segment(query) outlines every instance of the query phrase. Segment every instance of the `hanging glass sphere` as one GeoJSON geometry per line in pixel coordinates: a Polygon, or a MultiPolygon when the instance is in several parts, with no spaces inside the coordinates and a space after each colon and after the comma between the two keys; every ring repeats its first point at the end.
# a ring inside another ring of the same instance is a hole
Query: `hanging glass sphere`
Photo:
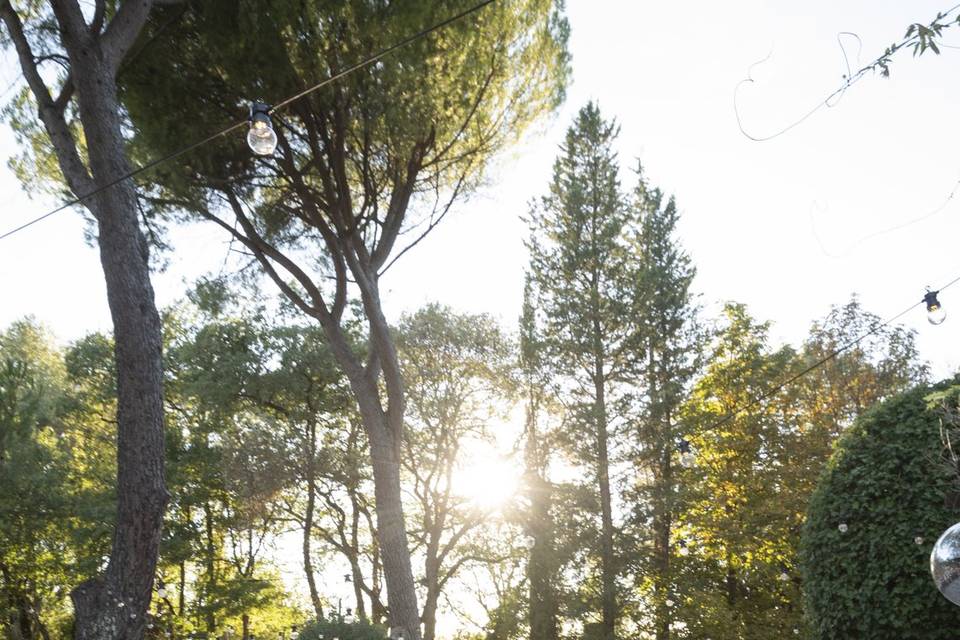
{"type": "Polygon", "coordinates": [[[924,544],[924,538],[921,536],[916,536],[914,539],[915,544],[919,546],[924,544]]]}
{"type": "Polygon", "coordinates": [[[278,139],[273,127],[269,111],[269,106],[261,102],[253,102],[250,108],[250,126],[247,136],[247,142],[252,151],[258,155],[265,156],[273,154],[276,148],[278,139]]]}
{"type": "Polygon", "coordinates": [[[930,562],[932,576],[935,584],[940,592],[949,600],[956,605],[960,605],[960,522],[945,531],[936,542],[931,553],[930,562]]]}
{"type": "Polygon", "coordinates": [[[838,529],[841,533],[845,533],[847,532],[849,527],[848,527],[847,523],[843,522],[838,525],[838,529]]]}
{"type": "Polygon", "coordinates": [[[937,297],[938,291],[928,291],[923,298],[926,305],[928,316],[928,321],[933,325],[940,325],[945,321],[946,314],[937,297]]]}

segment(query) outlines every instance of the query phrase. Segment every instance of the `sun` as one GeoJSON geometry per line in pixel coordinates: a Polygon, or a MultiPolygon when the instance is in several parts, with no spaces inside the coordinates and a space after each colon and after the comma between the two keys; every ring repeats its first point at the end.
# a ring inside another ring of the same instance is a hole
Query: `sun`
{"type": "Polygon", "coordinates": [[[467,500],[474,506],[485,511],[493,511],[503,507],[515,497],[519,489],[522,470],[516,461],[499,454],[488,446],[476,446],[468,450],[453,479],[453,487],[456,493],[467,500]]]}

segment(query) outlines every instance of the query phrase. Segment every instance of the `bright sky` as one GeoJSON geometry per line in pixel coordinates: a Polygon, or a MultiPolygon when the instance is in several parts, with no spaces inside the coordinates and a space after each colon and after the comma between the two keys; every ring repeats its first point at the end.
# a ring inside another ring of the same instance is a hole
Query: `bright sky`
{"type": "MultiPolygon", "coordinates": [[[[921,223],[855,245],[860,238],[918,217],[942,205],[960,176],[959,131],[952,125],[960,102],[960,87],[955,81],[960,49],[915,60],[908,53],[894,60],[892,79],[864,78],[834,109],[825,109],[791,132],[771,142],[752,143],[737,131],[732,92],[751,64],[772,53],[753,73],[756,83],[741,90],[742,113],[748,130],[763,135],[793,121],[838,85],[845,70],[835,34],[852,30],[862,37],[864,63],[901,36],[910,21],[927,21],[946,4],[930,1],[892,2],[856,1],[696,3],[612,1],[569,0],[568,14],[572,27],[573,82],[566,105],[538,136],[499,163],[487,190],[462,207],[430,239],[405,257],[385,279],[390,316],[434,299],[465,310],[492,312],[512,324],[518,313],[522,283],[524,226],[518,218],[546,187],[557,146],[577,109],[591,98],[623,125],[619,146],[625,166],[641,158],[653,183],[676,195],[683,214],[679,236],[700,270],[696,286],[712,309],[725,299],[746,302],[758,317],[775,321],[775,337],[797,341],[815,318],[856,290],[870,310],[888,317],[921,297],[925,286],[937,287],[960,274],[960,258],[955,257],[960,199],[921,223]]],[[[110,324],[97,254],[83,243],[80,216],[65,212],[0,243],[0,327],[25,314],[34,314],[66,341],[110,324]]],[[[221,265],[226,248],[224,234],[207,224],[177,231],[170,269],[154,278],[160,304],[168,304],[183,294],[186,280],[221,265]]],[[[919,331],[922,354],[943,375],[960,365],[960,344],[954,339],[960,319],[960,285],[942,296],[948,323],[932,329],[919,309],[905,321],[919,331]]],[[[13,175],[0,169],[0,228],[5,230],[52,207],[51,198],[27,199],[13,175]]],[[[9,132],[0,131],[0,157],[16,152],[9,132]]],[[[947,39],[960,45],[960,28],[947,39]]],[[[0,80],[14,77],[8,64],[0,80]]],[[[851,57],[856,61],[856,43],[850,40],[851,57]]]]}

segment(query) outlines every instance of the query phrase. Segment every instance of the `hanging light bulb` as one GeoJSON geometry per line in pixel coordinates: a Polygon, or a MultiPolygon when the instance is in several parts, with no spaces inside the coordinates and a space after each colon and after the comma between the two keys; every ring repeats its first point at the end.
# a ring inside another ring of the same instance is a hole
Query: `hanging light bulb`
{"type": "Polygon", "coordinates": [[[937,297],[938,291],[930,291],[928,290],[923,299],[927,309],[928,317],[928,321],[933,325],[939,325],[944,322],[946,315],[937,297]]]}
{"type": "Polygon", "coordinates": [[[689,549],[685,540],[683,539],[679,539],[677,545],[678,543],[679,550],[678,552],[680,556],[684,556],[685,557],[689,555],[689,549]]]}
{"type": "Polygon", "coordinates": [[[939,591],[949,600],[956,605],[960,605],[960,522],[945,531],[936,542],[931,553],[930,563],[933,580],[939,591]]]}
{"type": "Polygon", "coordinates": [[[918,535],[914,539],[915,544],[919,546],[923,545],[924,543],[924,539],[923,537],[918,535]]]}
{"type": "Polygon", "coordinates": [[[250,107],[250,113],[249,120],[250,126],[247,136],[248,145],[255,154],[263,156],[271,155],[275,151],[278,139],[273,127],[270,115],[270,107],[264,102],[253,102],[250,107]]]}
{"type": "Polygon", "coordinates": [[[849,527],[848,527],[847,523],[843,522],[842,522],[838,525],[838,529],[840,533],[845,533],[847,532],[849,527]]]}
{"type": "Polygon", "coordinates": [[[681,465],[685,468],[690,468],[694,466],[696,461],[696,456],[691,444],[687,439],[681,439],[679,445],[680,459],[681,465]]]}

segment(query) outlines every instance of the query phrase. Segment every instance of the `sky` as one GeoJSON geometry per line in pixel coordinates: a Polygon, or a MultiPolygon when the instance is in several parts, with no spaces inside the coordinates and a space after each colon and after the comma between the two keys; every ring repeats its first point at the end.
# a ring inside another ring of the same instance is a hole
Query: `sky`
{"type": "MultiPolygon", "coordinates": [[[[862,41],[861,63],[867,62],[901,36],[910,22],[930,20],[944,6],[936,2],[821,1],[794,3],[741,0],[735,3],[605,1],[569,0],[573,78],[565,105],[522,144],[495,162],[486,188],[458,207],[427,241],[405,256],[384,278],[386,312],[392,318],[432,300],[466,311],[491,313],[511,325],[519,314],[526,229],[520,219],[531,200],[545,191],[558,145],[577,110],[591,99],[622,126],[618,147],[626,172],[639,158],[652,184],[675,196],[682,214],[678,236],[699,270],[695,284],[709,315],[725,301],[745,302],[757,317],[773,322],[772,336],[779,341],[801,341],[811,322],[856,292],[868,309],[886,318],[960,274],[960,257],[955,257],[960,197],[920,222],[866,240],[861,239],[933,212],[944,204],[960,177],[960,130],[952,126],[960,101],[960,87],[954,81],[960,49],[914,59],[908,51],[895,59],[889,80],[869,74],[839,101],[773,141],[752,142],[739,131],[734,111],[734,90],[753,64],[754,83],[741,86],[738,104],[745,129],[759,137],[791,123],[840,85],[845,68],[836,34],[855,31],[862,41]]],[[[48,325],[63,342],[111,326],[97,253],[84,243],[80,214],[67,210],[0,243],[0,327],[29,313],[48,325]]],[[[210,225],[198,224],[175,230],[169,268],[153,278],[160,306],[176,301],[196,276],[221,267],[228,243],[222,232],[210,225]]],[[[941,327],[929,327],[920,308],[903,320],[918,331],[919,348],[937,375],[948,375],[960,365],[960,344],[954,339],[960,319],[960,285],[940,295],[949,319],[941,327]]],[[[0,229],[5,230],[51,209],[57,203],[50,197],[27,198],[14,175],[0,168],[0,229]]],[[[11,133],[0,128],[0,157],[17,153],[11,133]]],[[[852,66],[857,67],[857,41],[844,35],[852,66]]],[[[0,79],[8,82],[16,73],[8,60],[0,79]]],[[[960,28],[945,39],[960,46],[960,28]]]]}
{"type": "MultiPolygon", "coordinates": [[[[753,83],[741,86],[739,103],[744,128],[759,137],[789,125],[838,87],[846,70],[837,39],[839,32],[856,32],[862,42],[861,63],[872,60],[914,21],[926,22],[948,5],[930,1],[816,0],[801,2],[638,2],[634,0],[568,0],[573,74],[565,105],[524,142],[496,162],[485,189],[457,208],[428,239],[404,257],[384,278],[385,309],[390,319],[434,300],[464,311],[491,313],[511,326],[519,314],[525,262],[523,216],[530,201],[546,190],[557,148],[577,110],[592,99],[623,127],[617,146],[626,171],[639,158],[651,183],[676,197],[682,216],[677,236],[699,269],[695,284],[709,315],[725,301],[745,302],[757,318],[771,321],[774,340],[800,342],[813,321],[857,292],[866,308],[886,318],[921,298],[926,286],[936,288],[960,275],[958,198],[947,200],[960,178],[960,128],[953,126],[960,106],[960,50],[945,48],[942,56],[897,56],[889,80],[868,74],[832,108],[823,109],[784,135],[767,142],[752,142],[737,128],[733,92],[753,64],[753,83]]],[[[102,275],[95,250],[85,244],[81,216],[66,210],[0,243],[0,327],[28,314],[43,322],[64,342],[110,326],[102,275]]],[[[228,239],[214,226],[198,224],[174,230],[168,270],[153,277],[159,305],[178,300],[194,278],[222,266],[228,239]]],[[[918,307],[902,321],[917,331],[920,355],[931,363],[935,376],[949,375],[960,365],[960,283],[940,296],[949,317],[941,327],[931,327],[918,307]]],[[[52,197],[29,198],[12,172],[0,166],[0,233],[57,206],[52,197]]],[[[18,153],[11,133],[0,126],[0,158],[18,153]]],[[[9,60],[0,67],[0,92],[17,75],[9,60]]],[[[853,67],[858,67],[856,39],[843,35],[853,67]]],[[[960,47],[960,27],[945,40],[960,47]]]]}

